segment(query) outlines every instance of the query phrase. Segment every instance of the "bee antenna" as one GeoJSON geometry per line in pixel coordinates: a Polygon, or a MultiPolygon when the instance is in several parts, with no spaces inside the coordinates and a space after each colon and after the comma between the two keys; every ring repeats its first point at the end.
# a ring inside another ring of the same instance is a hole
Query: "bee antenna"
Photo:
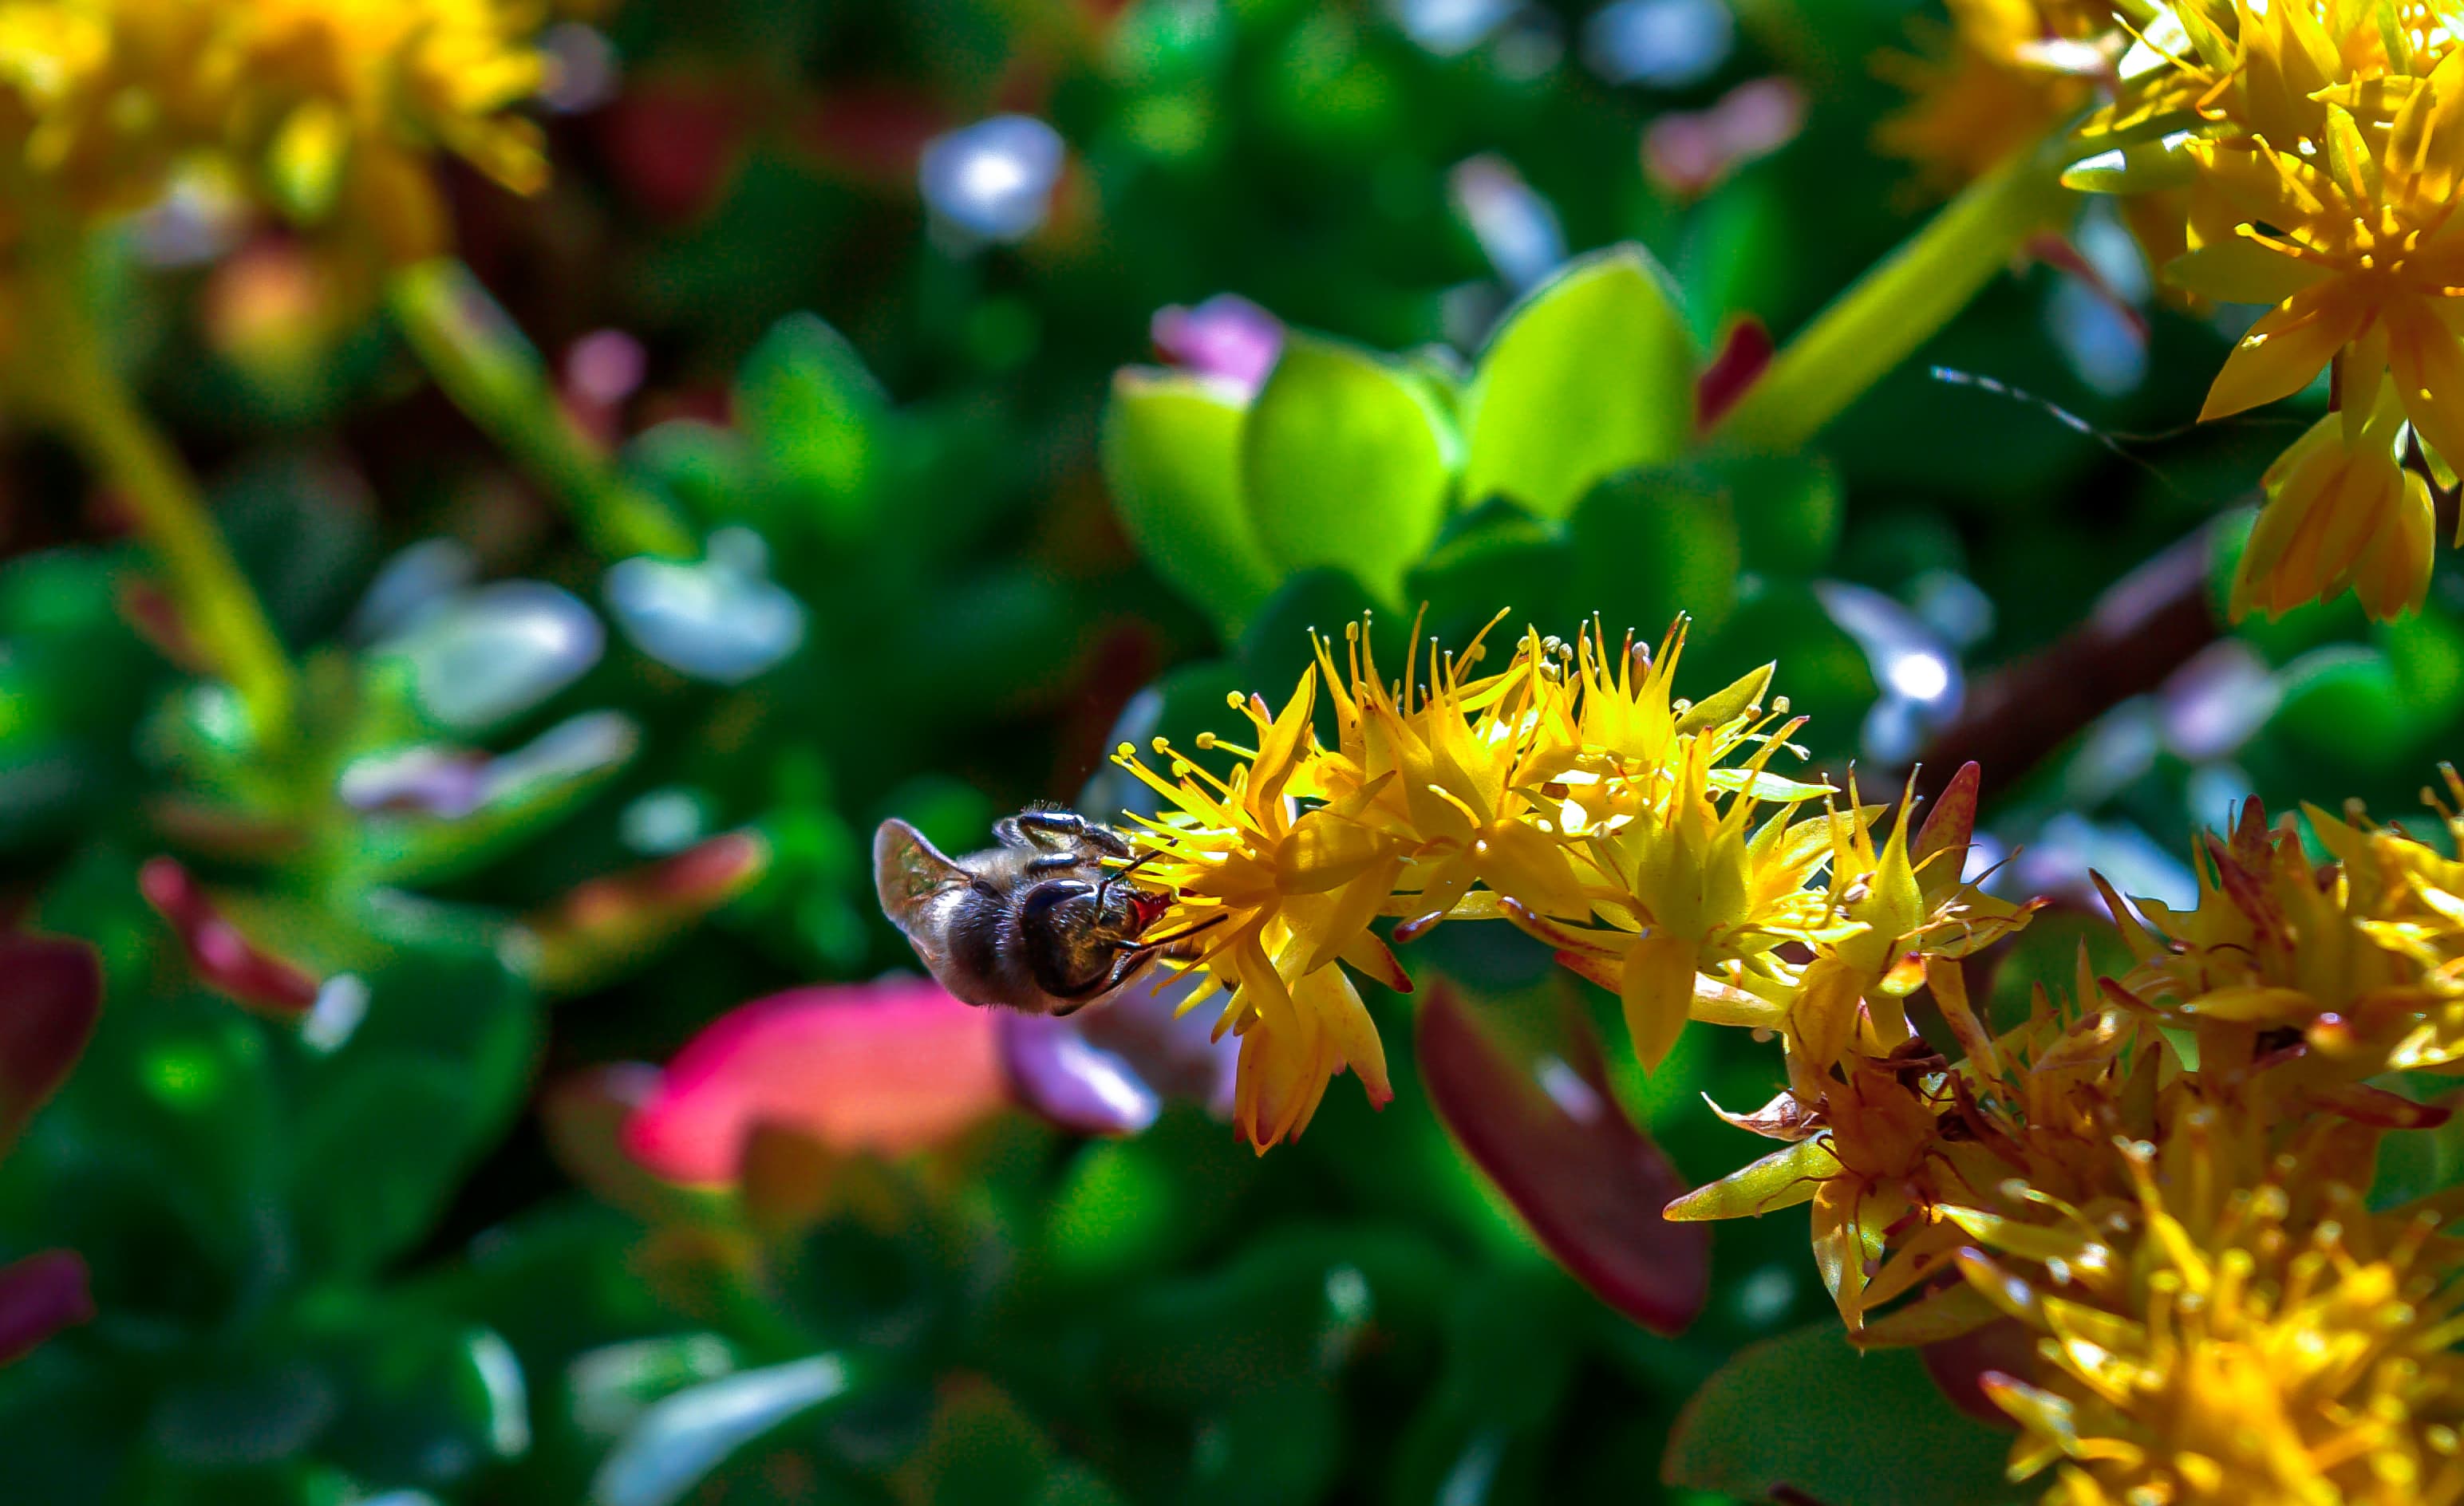
{"type": "Polygon", "coordinates": [[[1117,883],[1127,878],[1148,863],[1164,855],[1164,850],[1160,848],[1151,848],[1124,867],[1107,873],[1098,884],[1099,899],[1109,900],[1111,887],[1117,883]]]}

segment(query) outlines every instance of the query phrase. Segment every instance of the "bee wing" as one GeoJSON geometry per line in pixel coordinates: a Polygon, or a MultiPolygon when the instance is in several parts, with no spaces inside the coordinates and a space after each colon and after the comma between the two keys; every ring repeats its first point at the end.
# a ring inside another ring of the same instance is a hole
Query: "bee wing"
{"type": "Polygon", "coordinates": [[[929,943],[939,950],[932,919],[943,899],[967,889],[972,876],[939,851],[912,825],[895,818],[885,820],[876,832],[873,856],[878,900],[885,914],[921,949],[929,943]]]}

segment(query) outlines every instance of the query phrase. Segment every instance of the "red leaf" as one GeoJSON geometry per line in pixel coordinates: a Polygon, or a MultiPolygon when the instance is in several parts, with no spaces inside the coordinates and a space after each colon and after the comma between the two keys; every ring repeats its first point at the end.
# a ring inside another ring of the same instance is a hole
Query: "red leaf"
{"type": "Polygon", "coordinates": [[[2314,1088],[2309,1095],[2314,1104],[2330,1112],[2373,1127],[2404,1130],[2436,1128],[2446,1124],[2453,1115],[2453,1108],[2443,1103],[2423,1103],[2365,1083],[2347,1083],[2314,1088]]]}
{"type": "Polygon", "coordinates": [[[927,981],[894,980],[882,983],[803,989],[750,1003],[723,1016],[685,1046],[624,1128],[624,1147],[641,1166],[669,1180],[705,1184],[733,1182],[746,1140],[758,1121],[800,1131],[832,1148],[894,1154],[941,1145],[998,1110],[1006,1101],[991,1011],[962,1004],[927,981]]]}
{"type": "Polygon", "coordinates": [[[33,1115],[59,1086],[90,1039],[100,1011],[103,986],[99,963],[91,946],[72,939],[15,934],[0,938],[0,1152],[12,1144],[33,1115]]]}
{"type": "Polygon", "coordinates": [[[671,76],[637,79],[597,115],[600,142],[616,178],[645,213],[662,221],[680,222],[698,216],[715,203],[734,175],[754,124],[755,104],[738,79],[671,76]]]}
{"type": "Polygon", "coordinates": [[[1766,327],[1757,319],[1748,315],[1731,321],[1723,336],[1717,352],[1697,381],[1697,432],[1709,433],[1766,370],[1774,353],[1774,343],[1766,327]]]}
{"type": "Polygon", "coordinates": [[[946,108],[922,92],[895,86],[859,85],[826,92],[792,126],[791,137],[835,173],[880,189],[913,191],[924,143],[958,123],[946,108]]]}
{"type": "Polygon", "coordinates": [[[297,966],[259,948],[221,915],[204,890],[179,862],[165,856],[149,860],[140,871],[139,882],[143,898],[178,931],[193,970],[209,984],[253,1009],[288,1016],[305,1014],[316,1005],[319,983],[297,966]]]}
{"type": "Polygon", "coordinates": [[[715,836],[682,852],[639,867],[583,882],[527,922],[539,945],[535,972],[543,986],[561,993],[581,992],[644,961],[709,913],[749,889],[768,868],[769,848],[759,836],[741,832],[715,836]]]}
{"type": "Polygon", "coordinates": [[[1659,1148],[1626,1117],[1610,1088],[1597,1041],[1587,1020],[1569,1005],[1557,1051],[1518,1052],[1480,1021],[1450,987],[1441,983],[1422,1004],[1416,1041],[1420,1072],[1434,1107],[1463,1148],[1515,1206],[1551,1255],[1605,1302],[1657,1332],[1675,1333],[1698,1315],[1707,1296],[1709,1233],[1704,1226],[1667,1222],[1660,1210],[1686,1190],[1687,1183],[1659,1148]]]}
{"type": "Polygon", "coordinates": [[[79,1255],[68,1250],[52,1250],[33,1255],[0,1269],[0,1364],[11,1364],[63,1328],[90,1320],[96,1315],[89,1290],[87,1268],[79,1255]]]}
{"type": "Polygon", "coordinates": [[[657,1093],[661,1073],[646,1063],[628,1062],[594,1068],[555,1081],[542,1092],[538,1112],[552,1159],[577,1183],[605,1202],[652,1223],[671,1222],[691,1211],[690,1195],[649,1173],[624,1147],[625,1129],[631,1117],[657,1093]]]}
{"type": "Polygon", "coordinates": [[[1963,852],[1970,844],[1979,803],[1982,769],[1973,759],[1965,764],[1936,797],[1918,832],[1914,856],[1920,861],[1943,851],[1963,852]]]}
{"type": "Polygon", "coordinates": [[[2029,1329],[2014,1319],[2004,1317],[1961,1336],[1922,1346],[1919,1351],[1927,1371],[1948,1401],[1962,1411],[1994,1428],[2009,1430],[2016,1427],[2009,1413],[1993,1402],[1982,1386],[1982,1377],[1989,1372],[2026,1374],[2034,1367],[2035,1340],[2029,1329]]]}

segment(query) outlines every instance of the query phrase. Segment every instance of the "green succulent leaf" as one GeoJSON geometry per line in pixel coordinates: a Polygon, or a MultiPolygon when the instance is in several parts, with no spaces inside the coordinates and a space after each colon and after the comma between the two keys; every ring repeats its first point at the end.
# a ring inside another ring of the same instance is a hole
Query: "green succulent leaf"
{"type": "Polygon", "coordinates": [[[1118,515],[1142,556],[1164,578],[1200,607],[1227,640],[1238,636],[1281,578],[1243,508],[1239,461],[1244,408],[1221,386],[1195,376],[1148,368],[1126,368],[1115,376],[1100,441],[1105,474],[1118,515]]]}
{"type": "Polygon", "coordinates": [[[888,397],[845,338],[814,315],[799,313],[780,320],[750,355],[737,377],[737,411],[775,478],[816,519],[825,535],[843,537],[862,530],[871,517],[874,480],[881,464],[882,429],[890,415],[888,397]]]}
{"type": "Polygon", "coordinates": [[[1677,1422],[1663,1463],[1663,1480],[1672,1485],[1760,1501],[1787,1486],[1806,1498],[1868,1506],[1981,1506],[2028,1498],[2035,1493],[2003,1478],[2010,1437],[1958,1412],[1941,1394],[1914,1350],[1857,1351],[1835,1321],[1828,1319],[1741,1351],[1701,1386],[1677,1422]]]}
{"type": "Polygon", "coordinates": [[[1346,570],[1389,605],[1402,605],[1402,575],[1425,553],[1444,518],[1455,469],[1453,429],[1420,381],[1382,357],[1331,340],[1297,335],[1289,337],[1278,364],[1253,404],[1242,438],[1242,481],[1248,513],[1270,558],[1287,571],[1325,565],[1346,570]]]}
{"type": "Polygon", "coordinates": [[[1597,482],[1616,471],[1671,461],[1687,447],[1694,420],[1695,352],[1666,273],[1639,247],[1625,244],[1577,260],[1508,313],[1482,357],[1468,395],[1463,494],[1475,500],[1503,492],[1548,517],[1565,517],[1597,482]]]}

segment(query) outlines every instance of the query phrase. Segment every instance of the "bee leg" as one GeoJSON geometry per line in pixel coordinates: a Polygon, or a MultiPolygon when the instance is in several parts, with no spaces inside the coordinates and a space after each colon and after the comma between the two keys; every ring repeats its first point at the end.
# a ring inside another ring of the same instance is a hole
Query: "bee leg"
{"type": "MultiPolygon", "coordinates": [[[[1156,949],[1143,948],[1125,952],[1114,960],[1104,986],[1094,997],[1108,997],[1125,986],[1155,960],[1159,953],[1156,949]]],[[[1073,1012],[1087,1001],[1080,1001],[1069,1005],[1069,1012],[1073,1012]]]]}
{"type": "Polygon", "coordinates": [[[1006,845],[1052,847],[1066,841],[1073,849],[1091,847],[1116,859],[1131,857],[1130,845],[1116,832],[1075,812],[1059,809],[1029,809],[996,823],[995,833],[1006,845]]]}
{"type": "Polygon", "coordinates": [[[1074,869],[1084,865],[1085,860],[1081,855],[1073,851],[1047,853],[1031,860],[1025,865],[1026,873],[1039,875],[1074,869]]]}

